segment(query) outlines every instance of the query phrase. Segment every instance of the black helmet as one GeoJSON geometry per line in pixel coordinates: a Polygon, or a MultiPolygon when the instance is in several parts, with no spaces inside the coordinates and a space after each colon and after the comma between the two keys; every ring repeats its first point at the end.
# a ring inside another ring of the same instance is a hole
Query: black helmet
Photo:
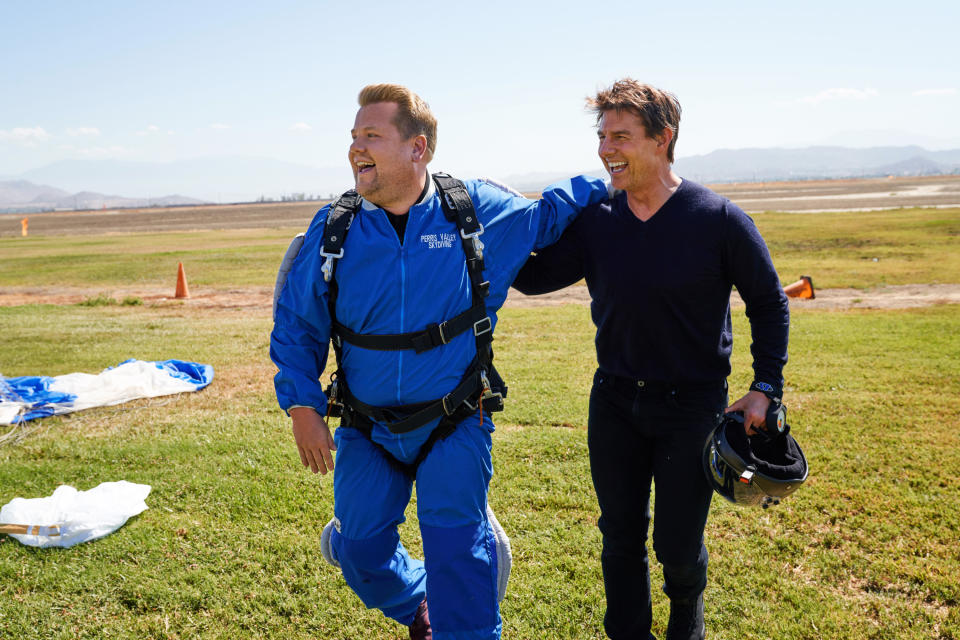
{"type": "Polygon", "coordinates": [[[756,435],[748,436],[744,429],[744,419],[741,412],[726,413],[705,443],[702,459],[707,479],[715,491],[731,502],[740,505],[760,505],[765,508],[794,492],[808,477],[808,466],[804,454],[794,438],[789,434],[790,428],[785,420],[786,408],[777,403],[768,414],[767,425],[776,420],[776,429],[759,430],[756,435]]]}

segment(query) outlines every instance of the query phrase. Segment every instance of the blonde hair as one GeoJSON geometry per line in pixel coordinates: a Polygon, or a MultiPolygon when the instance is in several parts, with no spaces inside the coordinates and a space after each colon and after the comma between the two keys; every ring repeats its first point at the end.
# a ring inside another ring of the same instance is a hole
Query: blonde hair
{"type": "Polygon", "coordinates": [[[670,129],[674,134],[667,151],[669,162],[674,163],[674,148],[677,140],[681,109],[679,102],[675,95],[629,78],[625,78],[616,82],[610,88],[599,91],[595,97],[587,99],[587,108],[596,113],[598,125],[604,113],[608,111],[626,111],[635,115],[642,121],[648,137],[657,137],[666,129],[670,129]]]}
{"type": "Polygon", "coordinates": [[[393,122],[405,139],[420,135],[426,136],[427,148],[424,158],[427,163],[432,159],[435,150],[437,137],[437,121],[430,110],[429,105],[416,94],[409,89],[401,85],[384,83],[365,86],[359,93],[358,102],[361,107],[380,102],[394,103],[398,105],[398,110],[393,122]]]}

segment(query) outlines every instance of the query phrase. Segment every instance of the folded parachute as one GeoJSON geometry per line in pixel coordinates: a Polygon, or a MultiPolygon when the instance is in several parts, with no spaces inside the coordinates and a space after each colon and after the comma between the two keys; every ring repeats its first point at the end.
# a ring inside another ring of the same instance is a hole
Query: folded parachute
{"type": "Polygon", "coordinates": [[[176,360],[156,361],[143,361],[130,359],[98,374],[74,373],[54,377],[42,376],[30,376],[7,378],[0,376],[0,425],[10,425],[38,418],[73,412],[94,407],[114,405],[136,399],[197,391],[212,383],[214,373],[211,365],[176,360]]]}

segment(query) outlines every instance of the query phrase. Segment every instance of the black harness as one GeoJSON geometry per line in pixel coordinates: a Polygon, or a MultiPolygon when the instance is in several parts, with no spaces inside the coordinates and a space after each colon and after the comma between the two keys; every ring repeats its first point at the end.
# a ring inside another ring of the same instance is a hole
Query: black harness
{"type": "Polygon", "coordinates": [[[326,258],[321,269],[329,290],[328,301],[331,320],[331,336],[337,367],[325,392],[328,398],[328,415],[342,417],[341,426],[356,428],[370,440],[374,421],[385,424],[392,433],[407,433],[439,417],[440,423],[423,446],[417,459],[409,464],[401,463],[382,447],[392,464],[412,476],[435,442],[450,435],[460,421],[476,411],[492,412],[502,410],[507,388],[493,366],[492,323],[486,309],[485,299],[491,284],[483,279],[483,244],[478,237],[485,231],[478,219],[471,199],[463,182],[443,173],[433,175],[445,216],[458,227],[471,285],[472,307],[443,322],[431,324],[419,331],[400,334],[360,334],[338,322],[335,314],[338,286],[335,276],[336,262],[344,256],[343,248],[347,233],[360,206],[360,196],[353,190],[346,192],[333,203],[328,213],[320,254],[326,258]],[[391,407],[376,407],[362,402],[350,392],[342,368],[342,346],[344,342],[367,349],[394,351],[412,349],[418,354],[445,344],[470,329],[475,337],[477,356],[456,388],[441,398],[428,402],[391,407]]]}

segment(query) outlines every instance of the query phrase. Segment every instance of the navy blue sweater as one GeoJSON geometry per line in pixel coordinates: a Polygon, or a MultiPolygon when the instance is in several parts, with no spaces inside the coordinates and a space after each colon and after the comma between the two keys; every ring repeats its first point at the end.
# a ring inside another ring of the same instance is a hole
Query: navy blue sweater
{"type": "Polygon", "coordinates": [[[782,369],[786,362],[789,324],[789,306],[763,239],[750,218],[735,204],[702,186],[685,180],[665,204],[645,223],[631,213],[624,192],[607,202],[584,209],[558,241],[530,258],[512,286],[527,294],[548,293],[585,278],[592,298],[591,314],[597,328],[596,345],[599,367],[611,374],[632,378],[682,384],[718,382],[729,376],[732,339],[729,299],[734,285],[744,300],[751,326],[755,379],[782,388],[782,369]]]}

